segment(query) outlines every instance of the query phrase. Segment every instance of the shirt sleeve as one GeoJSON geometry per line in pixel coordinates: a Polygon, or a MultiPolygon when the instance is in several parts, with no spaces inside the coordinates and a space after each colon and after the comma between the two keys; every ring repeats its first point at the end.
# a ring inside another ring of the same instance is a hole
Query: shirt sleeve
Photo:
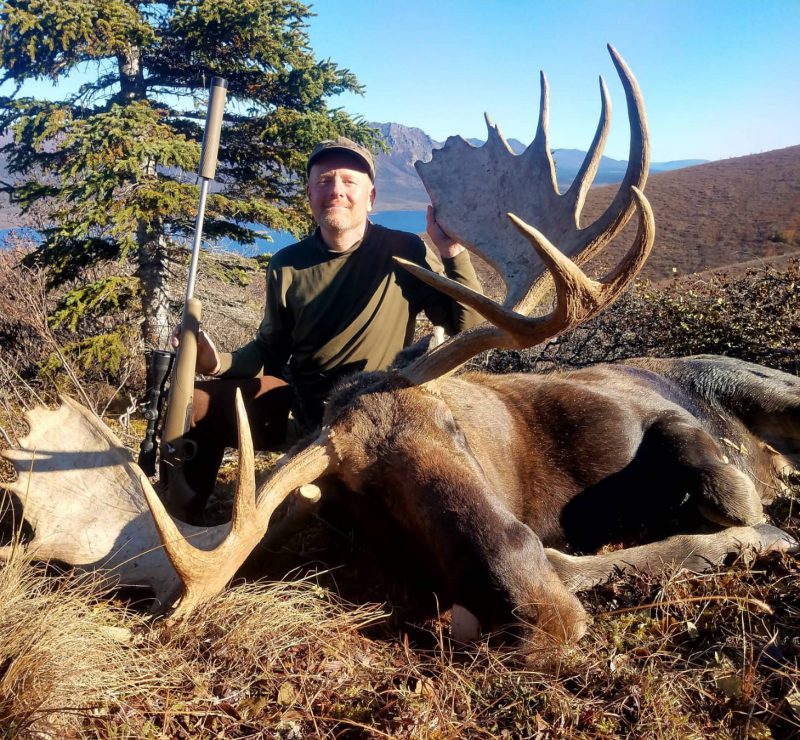
{"type": "MultiPolygon", "coordinates": [[[[433,324],[443,326],[448,334],[452,335],[473,327],[481,323],[484,319],[475,310],[460,303],[436,289],[428,287],[422,307],[426,315],[433,324]]],[[[470,259],[468,251],[464,251],[452,258],[439,259],[432,251],[426,248],[424,261],[427,268],[442,273],[462,285],[479,293],[483,292],[470,259]]]]}
{"type": "Polygon", "coordinates": [[[271,266],[267,270],[265,313],[255,338],[247,344],[231,353],[221,353],[219,378],[249,378],[264,374],[279,376],[288,359],[291,349],[291,320],[285,303],[280,270],[274,270],[271,266]]]}

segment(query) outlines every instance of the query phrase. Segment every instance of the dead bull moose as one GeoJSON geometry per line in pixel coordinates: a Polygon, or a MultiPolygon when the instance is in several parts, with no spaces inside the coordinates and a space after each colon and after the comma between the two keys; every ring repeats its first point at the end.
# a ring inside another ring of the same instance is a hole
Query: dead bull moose
{"type": "Polygon", "coordinates": [[[772,498],[777,477],[792,469],[800,457],[800,378],[728,358],[646,359],[552,375],[451,374],[483,349],[531,347],[570,329],[599,313],[627,287],[645,262],[654,240],[653,213],[641,192],[647,176],[649,156],[644,108],[636,81],[614,49],[610,51],[626,93],[631,132],[629,167],[618,193],[598,220],[582,229],[578,222],[584,198],[600,159],[610,119],[608,97],[601,79],[602,115],[592,146],[573,185],[559,195],[547,136],[548,100],[544,76],[538,131],[525,153],[514,157],[497,128],[489,122],[489,142],[477,149],[454,137],[419,169],[442,223],[452,235],[485,257],[504,278],[508,294],[501,305],[412,265],[402,265],[423,280],[475,307],[489,323],[446,341],[399,370],[355,376],[331,396],[319,435],[283,458],[275,472],[256,491],[252,447],[241,401],[239,480],[231,524],[204,529],[173,521],[125,449],[96,418],[69,399],[56,411],[37,409],[27,414],[31,430],[19,450],[4,452],[19,473],[11,487],[35,533],[27,546],[39,556],[87,569],[109,569],[121,583],[147,586],[180,617],[221,591],[266,533],[275,508],[305,484],[335,476],[352,493],[371,497],[440,573],[444,596],[474,613],[485,628],[515,622],[537,643],[577,639],[585,630],[586,614],[574,593],[632,567],[654,573],[669,565],[703,570],[744,547],[788,550],[797,546],[789,536],[763,522],[762,503],[772,498]],[[602,282],[591,280],[578,267],[617,235],[636,209],[640,225],[632,248],[602,282]],[[657,525],[696,514],[706,527],[607,554],[578,556],[613,540],[629,542],[644,530],[666,535],[657,525]],[[555,286],[554,308],[545,316],[536,310],[555,286]]]}

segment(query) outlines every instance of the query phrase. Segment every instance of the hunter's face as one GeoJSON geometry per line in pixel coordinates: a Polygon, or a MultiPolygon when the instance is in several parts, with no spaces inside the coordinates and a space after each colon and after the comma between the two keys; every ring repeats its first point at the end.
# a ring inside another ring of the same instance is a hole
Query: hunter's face
{"type": "Polygon", "coordinates": [[[306,189],[307,195],[314,219],[321,228],[336,232],[345,232],[359,227],[365,224],[375,198],[375,189],[365,167],[354,157],[339,153],[332,153],[315,162],[311,168],[306,189]]]}

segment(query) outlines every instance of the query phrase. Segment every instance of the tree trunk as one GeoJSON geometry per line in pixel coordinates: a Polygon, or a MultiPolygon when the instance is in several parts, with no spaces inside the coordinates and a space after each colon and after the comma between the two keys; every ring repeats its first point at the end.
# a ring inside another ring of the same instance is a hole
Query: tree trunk
{"type": "MultiPolygon", "coordinates": [[[[167,348],[173,325],[170,313],[170,292],[167,279],[170,273],[169,264],[169,243],[163,232],[161,221],[141,220],[137,226],[138,262],[138,275],[142,288],[142,305],[143,313],[142,336],[146,347],[163,349],[167,348]]],[[[120,79],[120,90],[117,99],[122,106],[138,100],[145,100],[147,91],[141,61],[141,48],[131,45],[117,56],[120,79]]],[[[157,161],[147,158],[142,164],[143,176],[153,178],[157,176],[157,161]]]]}
{"type": "Polygon", "coordinates": [[[170,274],[170,253],[168,239],[161,233],[160,224],[141,222],[137,231],[138,251],[138,274],[142,288],[142,306],[143,312],[142,337],[147,348],[167,349],[175,320],[170,313],[171,292],[169,288],[168,278],[170,274]]]}
{"type": "Polygon", "coordinates": [[[141,47],[130,45],[125,51],[117,56],[120,81],[120,91],[117,97],[119,103],[124,105],[135,100],[141,100],[146,98],[146,89],[141,62],[141,47]]]}

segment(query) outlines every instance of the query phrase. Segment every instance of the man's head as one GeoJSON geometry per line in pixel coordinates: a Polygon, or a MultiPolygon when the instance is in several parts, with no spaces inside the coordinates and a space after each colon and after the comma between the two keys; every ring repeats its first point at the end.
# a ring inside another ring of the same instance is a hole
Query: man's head
{"type": "Polygon", "coordinates": [[[334,141],[319,143],[309,158],[307,167],[308,177],[306,191],[314,219],[323,230],[338,233],[349,232],[365,225],[375,197],[373,182],[375,170],[372,156],[367,150],[346,138],[342,137],[334,141]]]}

